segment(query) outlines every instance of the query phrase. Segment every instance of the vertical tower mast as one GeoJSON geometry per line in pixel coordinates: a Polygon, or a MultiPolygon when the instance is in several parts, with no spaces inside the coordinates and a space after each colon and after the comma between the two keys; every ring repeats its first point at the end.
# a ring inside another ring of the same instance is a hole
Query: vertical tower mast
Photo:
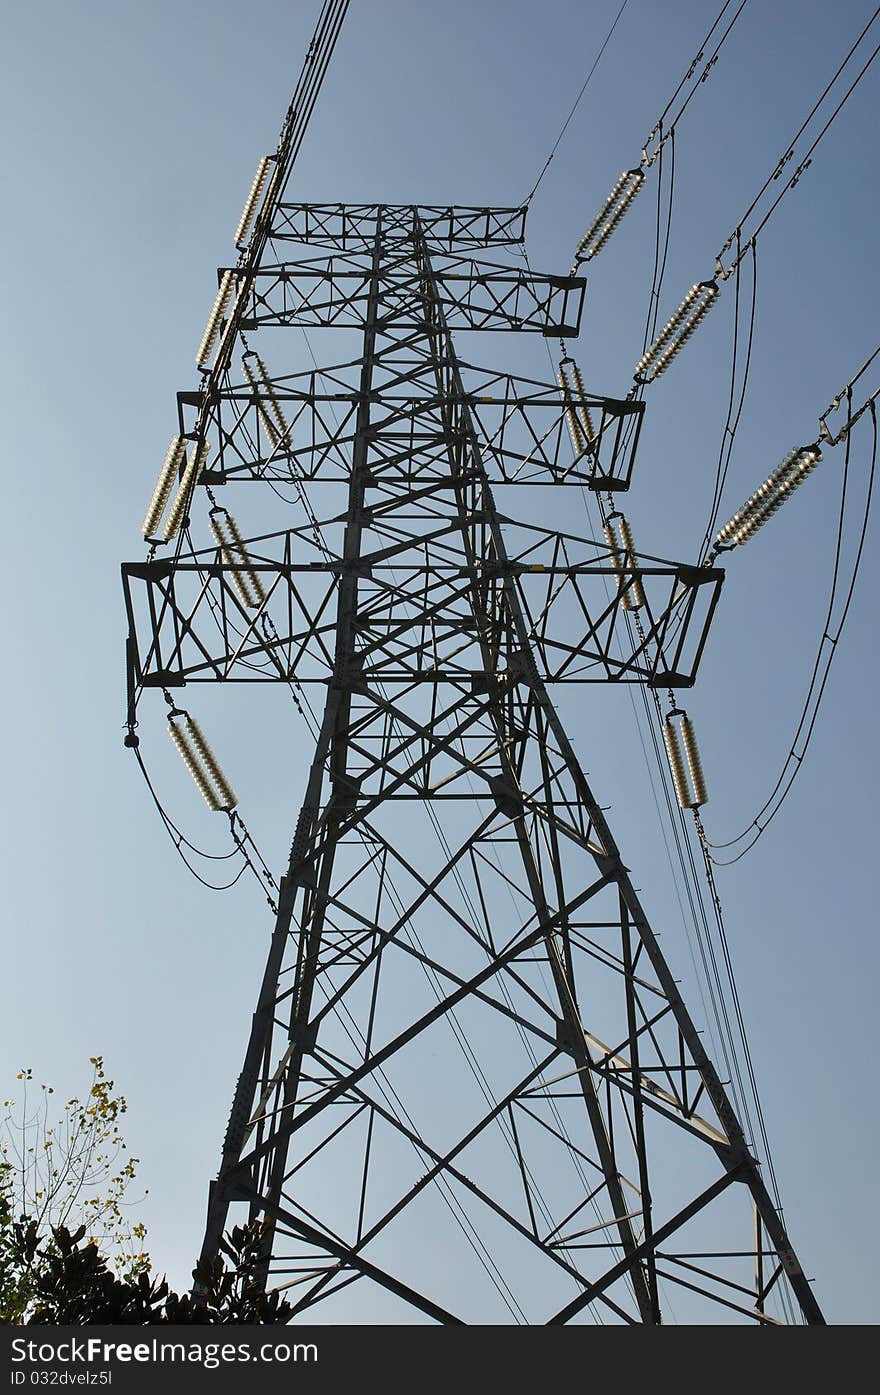
{"type": "Polygon", "coordinates": [[[257,484],[284,480],[299,492],[285,531],[244,541],[238,557],[188,541],[173,561],[126,566],[131,711],[143,688],[253,678],[255,662],[271,661],[266,675],[326,696],[217,1180],[211,1186],[203,1256],[217,1254],[232,1206],[267,1220],[264,1283],[287,1285],[297,1314],[325,1304],[332,1321],[351,1284],[443,1322],[608,1320],[657,1324],[686,1304],[688,1318],[769,1320],[768,1300],[785,1290],[804,1321],[823,1320],[720,1080],[699,1038],[604,817],[549,695],[554,684],[636,680],[672,688],[693,682],[722,573],[628,555],[551,524],[550,511],[576,487],[627,487],[642,405],[590,396],[595,432],[572,456],[565,425],[573,403],[560,389],[459,363],[451,326],[576,335],[584,283],[576,277],[536,277],[513,264],[471,258],[522,239],[523,210],[277,204],[267,246],[301,245],[294,259],[256,265],[242,284],[230,332],[343,324],[361,331],[359,359],[315,373],[270,376],[265,364],[181,399],[182,430],[208,451],[200,484],[245,496],[257,484]],[[326,486],[337,501],[316,535],[311,501],[326,486]],[[637,597],[642,618],[639,644],[626,643],[625,607],[637,597]],[[263,594],[247,607],[234,589],[246,564],[263,594]],[[499,511],[493,490],[505,484],[521,521],[499,511]]]}

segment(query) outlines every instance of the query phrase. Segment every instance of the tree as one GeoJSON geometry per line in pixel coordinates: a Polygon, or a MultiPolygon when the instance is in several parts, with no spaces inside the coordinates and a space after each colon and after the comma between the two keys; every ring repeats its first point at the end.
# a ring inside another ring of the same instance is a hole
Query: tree
{"type": "Polygon", "coordinates": [[[119,1125],[127,1109],[127,1102],[106,1074],[102,1056],[91,1057],[92,1078],[84,1100],[75,1095],[66,1102],[59,1120],[50,1119],[54,1087],[43,1084],[33,1099],[33,1070],[25,1067],[16,1076],[21,1085],[20,1101],[4,1100],[5,1115],[0,1126],[0,1172],[10,1214],[34,1222],[40,1233],[58,1227],[83,1230],[83,1235],[109,1252],[116,1270],[133,1275],[148,1261],[141,1243],[146,1233],[143,1224],[130,1224],[127,1213],[133,1203],[128,1195],[140,1160],[129,1154],[119,1125]]]}
{"type": "Polygon", "coordinates": [[[22,1097],[19,1107],[7,1099],[0,1134],[0,1323],[45,1324],[282,1323],[290,1316],[290,1305],[277,1293],[264,1294],[254,1280],[262,1252],[262,1224],[237,1227],[225,1238],[230,1265],[221,1258],[193,1270],[201,1293],[198,1301],[170,1290],[166,1279],[152,1276],[150,1258],[143,1246],[145,1226],[128,1222],[129,1192],[140,1159],[129,1155],[118,1124],[128,1105],[106,1074],[102,1057],[92,1057],[92,1081],[85,1099],[69,1098],[58,1123],[50,1123],[52,1087],[42,1084],[35,1103],[32,1098],[33,1072],[26,1068],[19,1073],[22,1097]]]}

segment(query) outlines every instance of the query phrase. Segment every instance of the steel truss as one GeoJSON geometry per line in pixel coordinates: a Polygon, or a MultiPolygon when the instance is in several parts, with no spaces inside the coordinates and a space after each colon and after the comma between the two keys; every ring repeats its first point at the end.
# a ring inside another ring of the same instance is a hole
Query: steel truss
{"type": "Polygon", "coordinates": [[[292,527],[249,540],[241,564],[188,542],[173,560],[128,565],[129,705],[133,716],[141,689],[203,680],[270,680],[323,685],[327,695],[217,1179],[212,1183],[203,1255],[221,1249],[231,1206],[268,1220],[264,1282],[286,1286],[296,1315],[340,1312],[341,1294],[356,1283],[364,1296],[360,1312],[398,1322],[407,1311],[441,1322],[659,1322],[685,1310],[687,1320],[768,1322],[782,1289],[805,1322],[823,1320],[715,1068],[703,1045],[547,689],[552,682],[692,683],[722,575],[641,556],[616,563],[605,544],[551,529],[537,516],[516,524],[496,507],[495,489],[515,481],[572,498],[565,486],[628,484],[642,406],[594,400],[603,423],[591,450],[577,458],[564,436],[564,405],[553,387],[470,368],[457,359],[452,323],[576,333],[583,286],[570,278],[540,278],[461,257],[461,250],[518,241],[523,210],[279,205],[268,237],[333,253],[259,268],[245,288],[228,336],[244,326],[354,323],[362,328],[362,352],[353,364],[261,381],[211,380],[208,390],[179,396],[180,430],[210,443],[203,485],[240,487],[283,482],[300,491],[292,527]],[[646,592],[639,644],[626,643],[621,608],[637,581],[646,592]],[[236,573],[251,567],[262,578],[265,601],[247,607],[236,588],[236,573]],[[327,487],[334,502],[322,517],[303,504],[327,487]]]}

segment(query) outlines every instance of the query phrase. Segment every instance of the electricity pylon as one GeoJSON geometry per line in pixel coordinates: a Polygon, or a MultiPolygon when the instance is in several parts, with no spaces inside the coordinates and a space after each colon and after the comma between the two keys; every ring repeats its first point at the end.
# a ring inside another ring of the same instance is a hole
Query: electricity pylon
{"type": "Polygon", "coordinates": [[[692,684],[723,575],[634,553],[631,538],[594,540],[552,522],[586,488],[609,495],[629,485],[644,405],[525,379],[458,361],[452,330],[508,330],[564,338],[578,334],[584,280],[534,275],[515,261],[524,209],[298,205],[276,200],[264,207],[260,253],[226,272],[199,361],[208,367],[200,392],[179,394],[179,442],[168,473],[181,479],[174,509],[185,527],[174,557],[125,566],[131,721],[140,691],[214,681],[287,682],[301,704],[315,697],[317,733],[254,1016],[209,1202],[203,1255],[217,1255],[232,1206],[265,1220],[264,1284],[285,1287],[298,1315],[326,1311],[327,1319],[550,1322],[771,1321],[775,1299],[807,1323],[823,1319],[716,1069],[704,1048],[609,826],[550,697],[556,685],[636,681],[668,689],[692,684]],[[359,337],[352,360],[305,373],[279,371],[283,328],[345,326],[359,337]],[[293,490],[283,531],[243,537],[224,502],[270,485],[293,490]],[[201,496],[213,502],[214,544],[194,545],[201,496]]]}

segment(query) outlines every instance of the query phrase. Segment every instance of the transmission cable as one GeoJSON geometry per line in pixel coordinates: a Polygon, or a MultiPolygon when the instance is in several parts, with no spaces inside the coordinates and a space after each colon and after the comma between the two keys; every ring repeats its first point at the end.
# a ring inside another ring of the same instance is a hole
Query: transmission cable
{"type": "MultiPolygon", "coordinates": [[[[813,153],[880,53],[880,42],[865,62],[773,202],[752,231],[745,226],[757,209],[770,185],[781,176],[787,164],[795,155],[795,146],[837,83],[880,13],[879,6],[825,87],[788,147],[717,254],[712,277],[695,283],[657,337],[635,365],[633,379],[636,386],[652,382],[662,375],[718,300],[721,284],[733,274],[742,258],[755,244],[759,235],[787,193],[795,187],[812,162],[813,153]],[[736,242],[735,258],[725,267],[723,259],[736,242]]],[[[615,203],[611,215],[605,209],[580,245],[579,256],[587,243],[597,252],[620,219],[640,186],[637,182],[627,182],[622,175],[608,204],[615,203]]]]}
{"type": "Polygon", "coordinates": [[[666,119],[679,94],[696,72],[705,55],[705,48],[733,0],[727,0],[687,71],[646,139],[639,164],[623,171],[605,202],[583,236],[576,250],[573,273],[581,261],[590,261],[600,253],[644,186],[647,170],[661,157],[665,143],[674,139],[675,130],[696,91],[708,78],[718,58],[721,48],[748,1],[742,0],[705,66],[672,119],[667,124],[666,119]],[[651,149],[656,138],[657,145],[651,149]]]}
{"type": "Polygon", "coordinates": [[[751,290],[745,358],[738,402],[734,413],[734,400],[736,388],[740,315],[740,283],[741,259],[737,257],[734,287],[735,293],[730,387],[727,414],[721,440],[708,522],[700,548],[699,561],[701,565],[706,558],[713,531],[716,527],[737,433],[746,400],[751,362],[756,313],[757,279],[757,259],[756,242],[751,240],[751,290]]]}
{"type": "Polygon", "coordinates": [[[675,128],[700,85],[706,81],[718,58],[721,48],[748,1],[742,0],[715,48],[698,81],[694,83],[678,111],[668,124],[664,135],[663,124],[681,90],[694,75],[705,54],[705,49],[716,29],[721,22],[732,0],[726,0],[711,28],[703,40],[698,52],[648,136],[645,143],[645,153],[655,136],[659,138],[657,150],[646,160],[647,165],[653,163],[666,140],[673,137],[675,128]]]}
{"type": "MultiPolygon", "coordinates": [[[[722,1058],[726,1066],[735,1106],[748,1136],[754,1141],[760,1136],[764,1157],[768,1167],[775,1206],[781,1212],[781,1198],[737,985],[718,892],[711,875],[707,878],[717,937],[720,944],[726,989],[714,945],[684,811],[676,808],[669,790],[668,767],[657,737],[657,727],[662,724],[662,711],[656,690],[649,691],[656,713],[657,725],[650,718],[648,691],[645,684],[639,684],[654,752],[681,867],[684,884],[694,923],[696,937],[717,1029],[722,1058]],[[728,996],[738,1031],[738,1041],[734,1034],[727,1002],[728,996]],[[749,1098],[753,1099],[758,1125],[755,1129],[749,1098]],[[741,1050],[749,1089],[739,1064],[741,1050]]],[[[695,810],[695,825],[705,861],[706,854],[699,811],[695,810]]],[[[789,1316],[793,1311],[787,1290],[783,1290],[779,1300],[789,1316]]],[[[641,636],[637,613],[632,617],[641,636]]],[[[627,613],[627,627],[631,623],[627,613]]]]}
{"type": "Polygon", "coordinates": [[[188,859],[182,849],[182,843],[202,857],[217,861],[223,861],[236,856],[242,850],[237,847],[225,854],[211,854],[203,852],[186,839],[165,809],[158,797],[138,748],[133,748],[136,760],[150,792],[154,804],[162,820],[164,826],[179,856],[192,875],[205,887],[213,891],[226,891],[235,885],[242,875],[248,864],[245,859],[233,879],[224,884],[214,884],[203,878],[188,859]]]}
{"type": "Polygon", "coordinates": [[[627,5],[628,0],[623,0],[612,24],[597,54],[574,103],[562,126],[546,160],[530,192],[522,202],[523,207],[528,208],[551,163],[554,156],[594,74],[609,42],[627,5]]]}
{"type": "MultiPolygon", "coordinates": [[[[794,156],[794,147],[833,88],[867,33],[880,15],[879,6],[855,41],[790,142],[785,153],[780,159],[738,222],[736,229],[724,245],[716,261],[719,275],[727,276],[734,268],[736,261],[723,272],[721,265],[722,259],[772,183],[780,177],[785,167],[794,156]]],[[[785,184],[749,239],[738,251],[737,260],[741,257],[761,231],[786,193],[795,186],[810,164],[812,154],[875,59],[880,49],[878,44],[800,161],[792,177],[785,184]]]]}

